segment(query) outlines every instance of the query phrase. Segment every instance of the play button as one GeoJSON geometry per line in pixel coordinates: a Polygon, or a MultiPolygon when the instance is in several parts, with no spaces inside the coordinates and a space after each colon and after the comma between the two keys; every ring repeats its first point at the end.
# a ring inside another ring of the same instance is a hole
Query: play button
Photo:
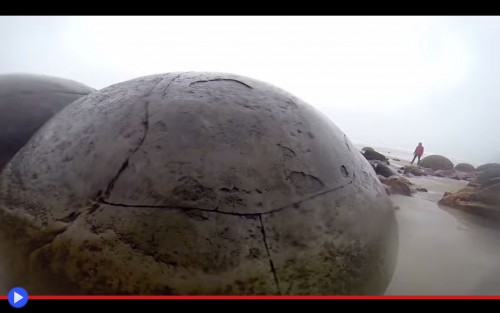
{"type": "Polygon", "coordinates": [[[12,289],[11,289],[9,293],[8,294],[8,300],[10,305],[15,308],[20,308],[26,305],[26,304],[28,300],[28,296],[27,291],[20,287],[16,287],[12,289]]]}

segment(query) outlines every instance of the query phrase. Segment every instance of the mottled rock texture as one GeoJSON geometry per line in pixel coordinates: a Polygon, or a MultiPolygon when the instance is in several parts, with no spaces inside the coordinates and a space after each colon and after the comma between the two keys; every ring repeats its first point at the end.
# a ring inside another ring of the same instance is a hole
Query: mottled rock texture
{"type": "Polygon", "coordinates": [[[464,163],[460,163],[456,165],[455,166],[454,170],[465,172],[474,172],[475,170],[474,166],[470,165],[472,164],[464,163]]]}
{"type": "Polygon", "coordinates": [[[421,167],[430,168],[434,170],[452,170],[454,167],[453,163],[447,158],[443,156],[439,155],[430,155],[428,156],[423,158],[419,164],[421,167]]]}
{"type": "Polygon", "coordinates": [[[10,283],[23,286],[36,293],[143,294],[382,294],[391,279],[397,250],[397,231],[392,206],[372,168],[342,132],[327,118],[312,107],[283,90],[253,79],[230,74],[189,72],[148,76],[114,85],[88,95],[71,104],[49,121],[11,161],[0,178],[0,245],[10,253],[1,255],[1,264],[7,265],[10,283]]]}

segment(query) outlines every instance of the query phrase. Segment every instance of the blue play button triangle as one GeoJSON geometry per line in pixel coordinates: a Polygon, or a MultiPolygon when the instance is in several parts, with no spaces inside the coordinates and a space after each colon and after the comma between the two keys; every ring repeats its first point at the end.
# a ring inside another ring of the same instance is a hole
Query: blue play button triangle
{"type": "Polygon", "coordinates": [[[10,290],[8,294],[8,301],[11,306],[15,308],[21,308],[25,306],[28,300],[28,294],[25,289],[24,289],[20,287],[15,287],[10,290]]]}

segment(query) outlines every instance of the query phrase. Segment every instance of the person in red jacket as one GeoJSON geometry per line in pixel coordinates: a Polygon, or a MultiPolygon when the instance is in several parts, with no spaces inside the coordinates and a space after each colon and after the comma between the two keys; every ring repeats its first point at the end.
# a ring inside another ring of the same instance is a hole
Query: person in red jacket
{"type": "Polygon", "coordinates": [[[417,165],[420,163],[420,160],[424,152],[424,147],[423,147],[421,142],[419,142],[417,147],[416,148],[414,152],[414,157],[411,163],[412,165],[413,163],[418,156],[418,160],[417,165]]]}

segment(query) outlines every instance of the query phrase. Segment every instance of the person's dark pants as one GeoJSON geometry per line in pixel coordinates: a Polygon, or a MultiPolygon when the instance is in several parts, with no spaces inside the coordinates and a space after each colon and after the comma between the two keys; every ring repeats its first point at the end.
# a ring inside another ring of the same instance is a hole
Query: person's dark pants
{"type": "Polygon", "coordinates": [[[420,162],[420,160],[421,156],[419,155],[417,155],[415,154],[413,159],[411,163],[412,165],[417,157],[418,157],[417,166],[420,162]]]}

